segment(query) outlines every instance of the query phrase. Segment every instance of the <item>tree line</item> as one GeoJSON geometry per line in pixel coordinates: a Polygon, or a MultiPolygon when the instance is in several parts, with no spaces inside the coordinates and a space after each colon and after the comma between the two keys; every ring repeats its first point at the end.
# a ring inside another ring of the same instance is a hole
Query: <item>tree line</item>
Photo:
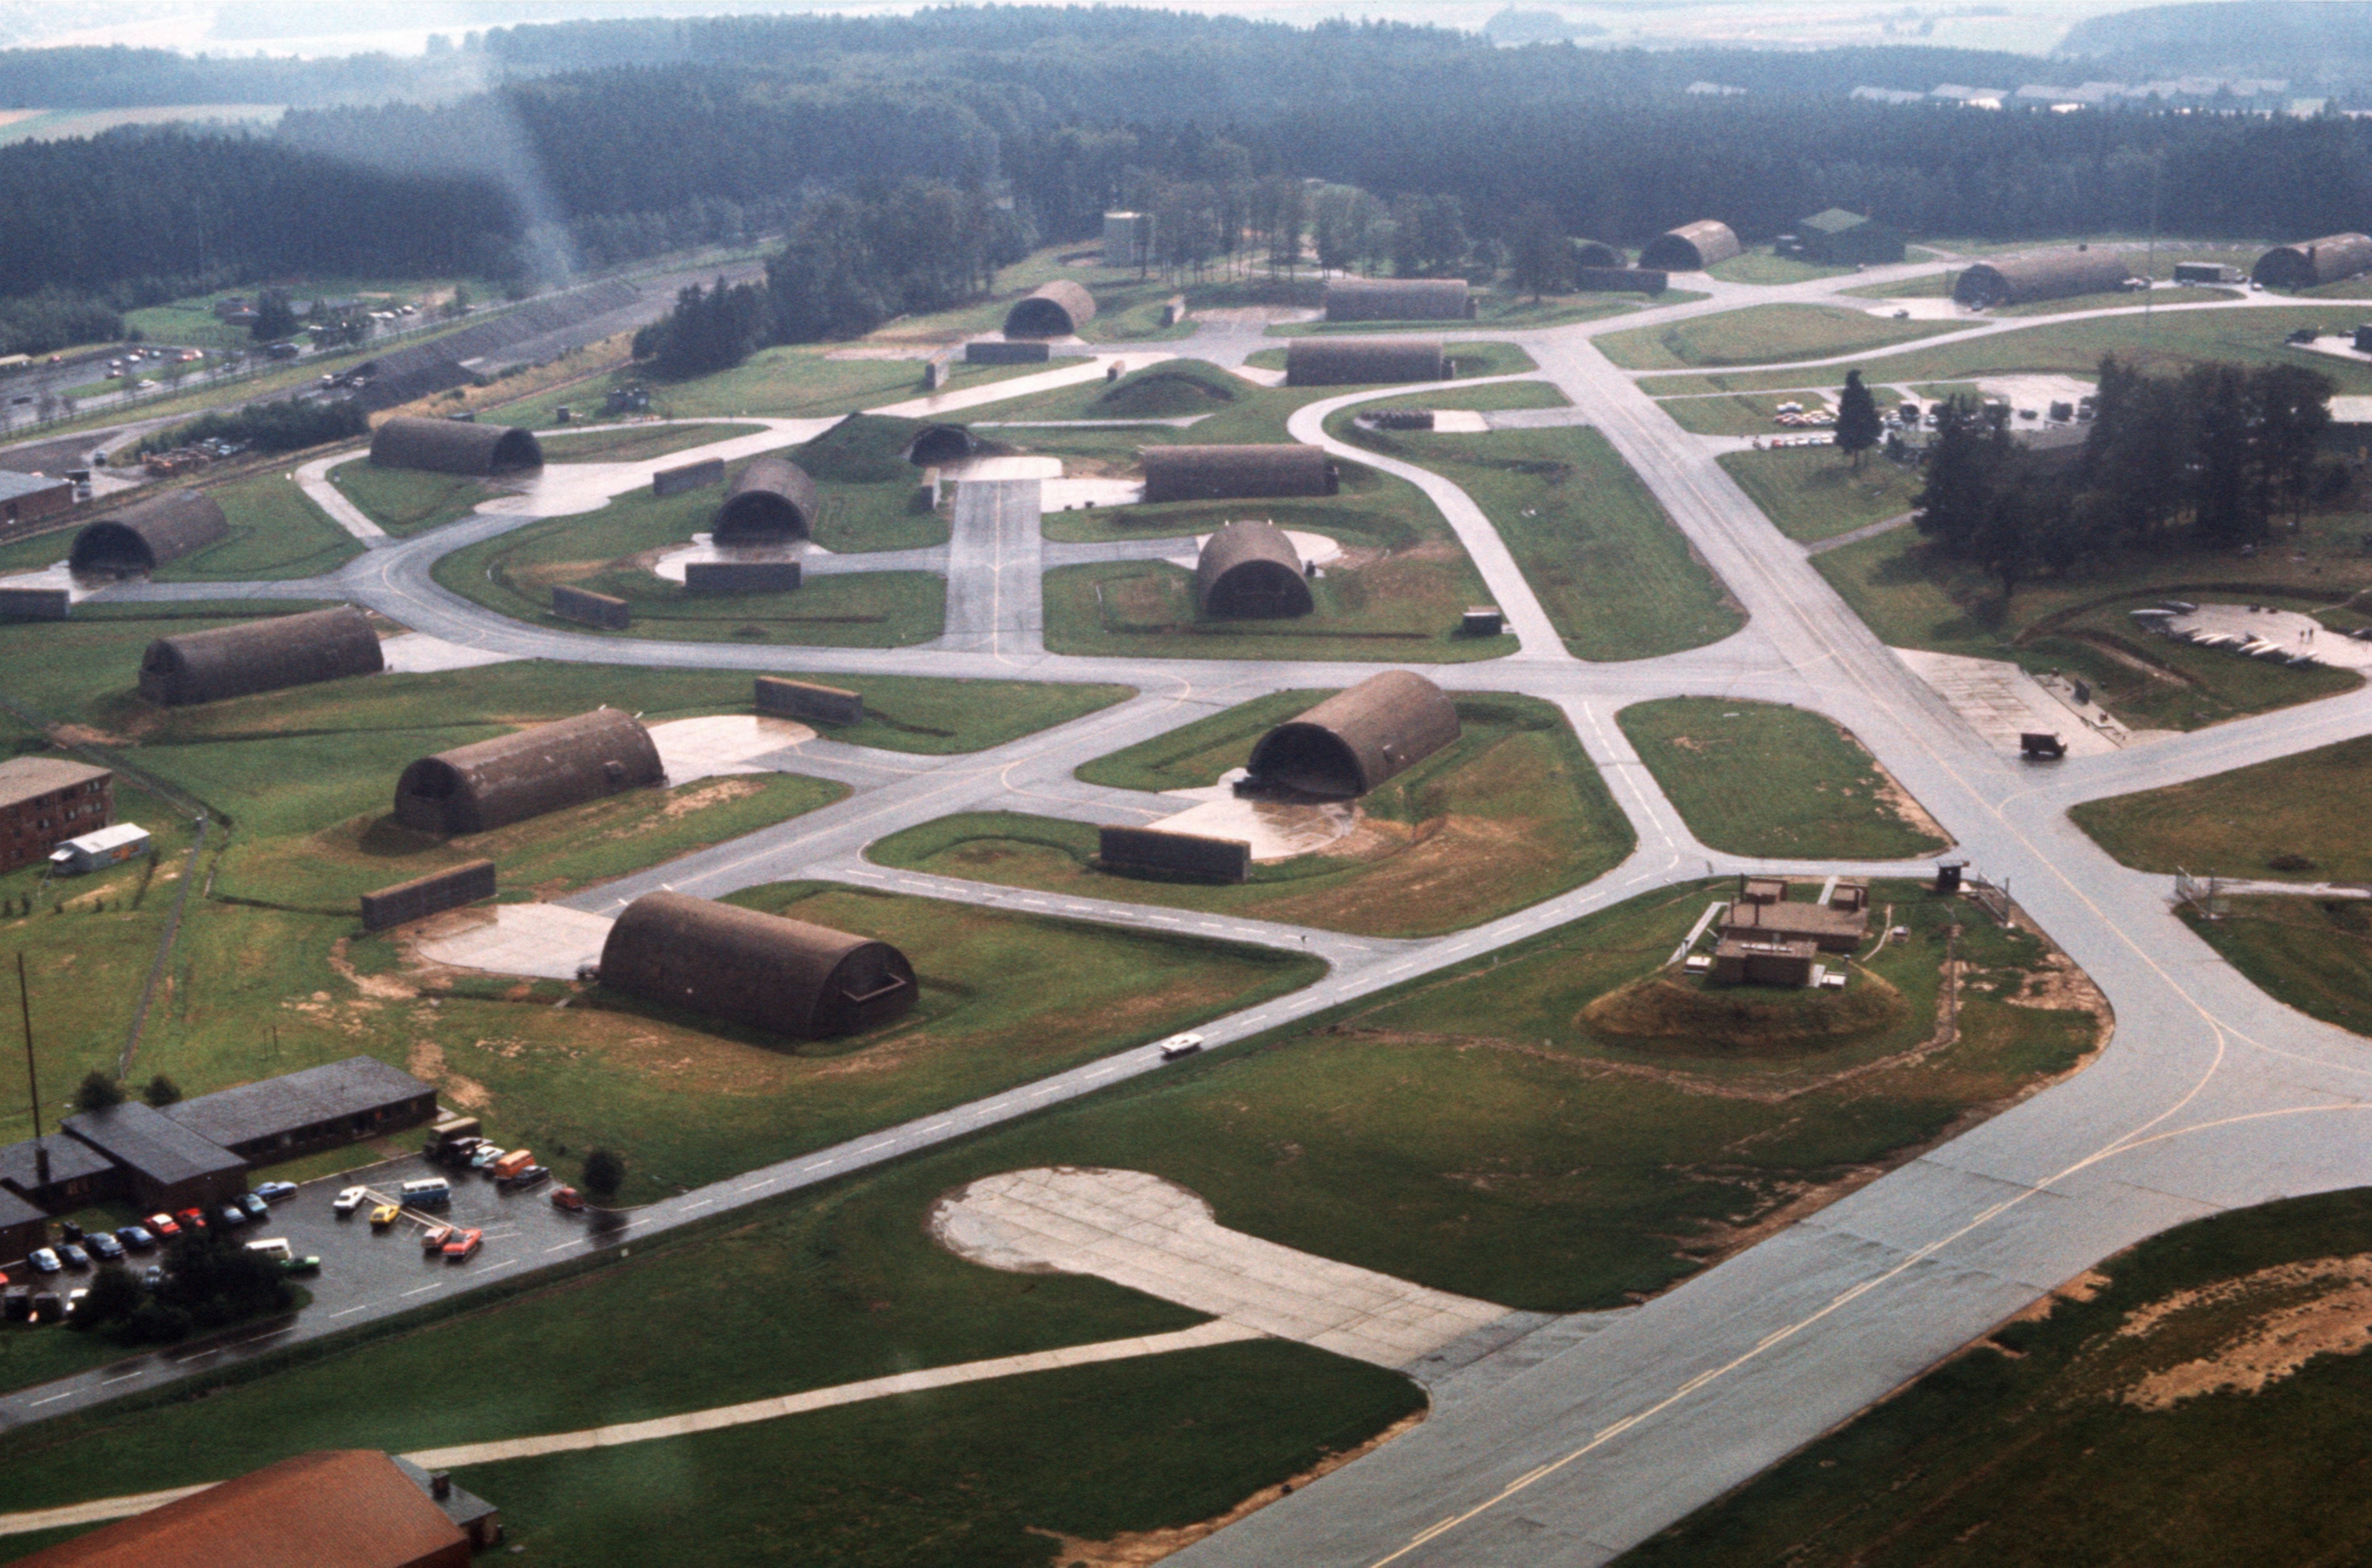
{"type": "Polygon", "coordinates": [[[2109,356],[2100,363],[2095,415],[2079,452],[2027,448],[2011,439],[2006,407],[1957,397],[1942,405],[1923,488],[1914,500],[1914,527],[1946,555],[1978,566],[2001,583],[2005,603],[2022,583],[2067,572],[2118,549],[2244,548],[2263,543],[2285,518],[2295,527],[2308,507],[2346,490],[2344,467],[2320,455],[2334,383],[2301,366],[2203,363],[2175,374],[2149,373],[2109,356]]]}

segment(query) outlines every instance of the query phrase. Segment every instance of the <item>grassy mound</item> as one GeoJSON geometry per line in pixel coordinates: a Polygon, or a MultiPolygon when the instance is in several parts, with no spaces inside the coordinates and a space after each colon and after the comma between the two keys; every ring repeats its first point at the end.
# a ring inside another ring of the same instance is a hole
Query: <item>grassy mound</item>
{"type": "Polygon", "coordinates": [[[1110,417],[1141,418],[1169,418],[1213,412],[1238,400],[1239,383],[1226,371],[1202,361],[1165,362],[1126,377],[1114,383],[1098,399],[1098,407],[1110,417]]]}
{"type": "Polygon", "coordinates": [[[792,452],[793,459],[816,481],[862,484],[887,482],[913,473],[904,461],[904,450],[923,426],[921,422],[858,412],[792,452]]]}
{"type": "Polygon", "coordinates": [[[1749,1051],[1789,1051],[1825,1046],[1897,1027],[1908,1017],[1909,1006],[1900,990],[1875,974],[1858,970],[1844,992],[1701,986],[1659,972],[1609,992],[1582,1009],[1578,1021],[1592,1033],[1639,1041],[1683,1043],[1698,1051],[1712,1043],[1749,1051]]]}

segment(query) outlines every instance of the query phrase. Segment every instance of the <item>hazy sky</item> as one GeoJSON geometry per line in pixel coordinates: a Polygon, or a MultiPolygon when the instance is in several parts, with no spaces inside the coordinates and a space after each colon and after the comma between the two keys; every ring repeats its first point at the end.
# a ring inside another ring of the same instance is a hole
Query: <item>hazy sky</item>
{"type": "MultiPolygon", "coordinates": [[[[0,41],[20,46],[67,43],[121,43],[212,52],[326,54],[363,52],[419,52],[428,34],[560,17],[716,14],[785,10],[904,11],[913,5],[786,0],[701,3],[669,0],[0,0],[0,41]]],[[[1646,44],[1730,43],[1773,46],[1913,41],[2042,52],[2082,17],[2134,7],[2134,0],[1999,0],[1973,5],[1948,0],[1897,5],[1841,0],[1608,0],[1576,4],[1518,0],[1523,8],[1550,11],[1607,29],[1606,41],[1646,44]],[[1914,31],[1922,20],[1934,23],[1931,34],[1914,31]]],[[[1503,0],[1169,0],[1173,8],[1254,16],[1301,24],[1338,16],[1372,17],[1475,29],[1502,6],[1503,0]]]]}

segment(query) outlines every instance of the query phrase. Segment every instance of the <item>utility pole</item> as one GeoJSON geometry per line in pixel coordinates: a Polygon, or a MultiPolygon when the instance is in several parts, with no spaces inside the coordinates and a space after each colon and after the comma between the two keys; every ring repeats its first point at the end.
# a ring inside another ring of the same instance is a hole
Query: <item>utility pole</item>
{"type": "Polygon", "coordinates": [[[42,1138],[37,1075],[29,1016],[29,996],[24,956],[21,948],[16,958],[20,997],[20,1018],[22,1026],[32,1113],[36,1162],[36,1180],[39,1187],[46,1189],[50,1181],[49,1155],[42,1138]]]}

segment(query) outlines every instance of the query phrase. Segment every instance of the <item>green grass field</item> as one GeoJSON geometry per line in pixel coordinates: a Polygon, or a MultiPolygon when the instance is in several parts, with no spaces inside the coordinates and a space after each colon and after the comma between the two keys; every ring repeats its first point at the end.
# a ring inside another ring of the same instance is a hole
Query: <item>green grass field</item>
{"type": "MultiPolygon", "coordinates": [[[[2143,303],[2139,294],[2124,291],[2105,291],[2097,293],[1992,308],[1986,314],[1998,319],[2059,316],[2087,311],[2126,308],[2143,303]]],[[[2245,297],[2238,290],[2209,286],[2193,286],[2176,291],[2150,291],[2148,303],[2152,310],[2224,303],[2245,297]]]]}
{"type": "Polygon", "coordinates": [[[1957,273],[1939,271],[1892,283],[1873,284],[1843,290],[1843,294],[1849,296],[1874,299],[1942,297],[1949,296],[1957,273]]]}
{"type": "Polygon", "coordinates": [[[1580,658],[1606,661],[1655,656],[1717,641],[1739,629],[1744,618],[1652,494],[1597,430],[1583,426],[1471,435],[1366,431],[1347,426],[1336,431],[1345,438],[1434,470],[1456,483],[1488,515],[1569,650],[1580,658]]]}
{"type": "Polygon", "coordinates": [[[1827,265],[1777,255],[1768,248],[1758,248],[1717,263],[1707,270],[1710,276],[1729,283],[1762,285],[1786,285],[1850,273],[1853,268],[1827,265]]]}
{"type": "Polygon", "coordinates": [[[1815,393],[1795,396],[1773,393],[1684,397],[1665,399],[1657,405],[1684,429],[1694,434],[1726,436],[1785,435],[1790,431],[1773,422],[1778,403],[1794,401],[1811,410],[1833,407],[1833,401],[1815,393]]]}
{"type": "Polygon", "coordinates": [[[547,461],[585,461],[628,462],[644,460],[763,430],[763,425],[711,423],[684,425],[634,425],[583,433],[559,432],[541,435],[538,440],[547,461]]]}
{"type": "MultiPolygon", "coordinates": [[[[2361,308],[2301,306],[2293,308],[2202,308],[2162,312],[2146,321],[2138,314],[2013,329],[1955,344],[1871,354],[1861,366],[1866,378],[1895,384],[1963,379],[1982,374],[2052,373],[2091,376],[2106,353],[2144,365],[2177,365],[2208,360],[2249,364],[2284,363],[2312,368],[2331,378],[2343,393],[2372,394],[2372,366],[2285,345],[2284,339],[2294,328],[2309,327],[2326,333],[2351,332],[2362,315],[2361,308]]],[[[1707,392],[1744,392],[1842,386],[1846,366],[1808,370],[1763,370],[1648,377],[1639,384],[1651,397],[1707,392]]],[[[1924,323],[1954,331],[1966,323],[1924,323]]],[[[1923,323],[1878,322],[1873,324],[1909,327],[1923,323]]]]}
{"type": "MultiPolygon", "coordinates": [[[[1496,341],[1463,341],[1442,344],[1451,377],[1469,378],[1519,374],[1538,368],[1536,364],[1518,344],[1496,341]]],[[[1255,351],[1244,362],[1254,368],[1283,370],[1287,367],[1289,350],[1283,347],[1255,351]]],[[[1407,323],[1350,323],[1326,329],[1329,332],[1343,333],[1411,331],[1407,323]]],[[[1269,336],[1312,335],[1323,323],[1299,323],[1270,328],[1269,336]]],[[[1293,389],[1296,395],[1305,401],[1315,396],[1334,396],[1351,389],[1342,387],[1293,389]]]]}
{"type": "Polygon", "coordinates": [[[390,534],[406,537],[469,516],[480,503],[505,493],[497,482],[474,476],[375,466],[367,458],[358,458],[329,470],[329,481],[350,501],[390,534]]]}
{"type": "Polygon", "coordinates": [[[1874,453],[1866,455],[1858,471],[1833,447],[1725,453],[1716,459],[1784,534],[1807,544],[1909,512],[1924,481],[1920,472],[1874,453]]]}
{"type": "MultiPolygon", "coordinates": [[[[161,582],[285,580],[331,573],[361,552],[360,543],[331,519],[282,474],[262,474],[208,491],[223,510],[229,531],[226,540],[165,565],[153,575],[161,582]]],[[[68,527],[0,546],[0,570],[14,571],[44,567],[66,560],[78,529],[68,527]]]]}
{"type": "Polygon", "coordinates": [[[2185,729],[2354,690],[2360,679],[2347,670],[2291,668],[2137,633],[2128,611],[2172,594],[2322,612],[2372,584],[2372,562],[2357,545],[2362,518],[2354,513],[2308,517],[2292,549],[2269,550],[2250,560],[2193,549],[2179,539],[2154,552],[2121,551],[2070,577],[2022,585],[2005,615],[1996,582],[1925,549],[1915,530],[1901,529],[1820,554],[1813,563],[1888,645],[2016,662],[2036,671],[2057,669],[2087,679],[2110,711],[2134,728],[2185,729]]]}
{"type": "Polygon", "coordinates": [[[2069,815],[2121,863],[2160,874],[2186,868],[2198,875],[2362,882],[2372,880],[2372,739],[2358,738],[2151,791],[2081,803],[2069,815]],[[2299,858],[2310,864],[2274,864],[2299,858]]]}
{"type": "Polygon", "coordinates": [[[1896,859],[1921,855],[1948,847],[1951,842],[1849,733],[1823,715],[1783,705],[1709,698],[1679,698],[1638,703],[1622,710],[1617,720],[1666,796],[1701,842],[1726,854],[1797,859],[1896,859]]]}
{"type": "Polygon", "coordinates": [[[2285,895],[2227,897],[2223,918],[2207,922],[2187,908],[2180,912],[2189,927],[2266,994],[2313,1017],[2360,1035],[2372,1036],[2372,906],[2360,900],[2318,900],[2285,895]]]}
{"type": "Polygon", "coordinates": [[[2365,1356],[2358,1268],[2372,1196],[2361,1189],[2239,1209],[2176,1228],[2102,1264],[2082,1291],[2049,1298],[2047,1317],[2011,1323],[1851,1422],[1617,1561],[1628,1568],[1735,1568],[1780,1562],[1857,1563],[1872,1568],[1989,1568],[2000,1564],[2145,1562],[2168,1568],[2216,1568],[2234,1562],[2354,1562],[2372,1552],[2372,1516],[2350,1481],[2372,1460],[2372,1363],[2365,1356]]]}
{"type": "MultiPolygon", "coordinates": [[[[1255,865],[1248,884],[1224,886],[1120,875],[1096,865],[1097,828],[1088,824],[1006,813],[961,814],[894,833],[869,846],[868,856],[884,864],[971,879],[1131,902],[1147,902],[1382,935],[1427,935],[1480,923],[1591,880],[1626,858],[1636,839],[1559,712],[1536,700],[1495,695],[1459,697],[1463,737],[1361,800],[1366,824],[1328,852],[1255,865]]],[[[1079,770],[1090,781],[1169,789],[1206,785],[1244,762],[1258,734],[1317,702],[1318,692],[1286,692],[1249,703],[1079,770]]]]}
{"type": "Polygon", "coordinates": [[[1896,344],[1961,329],[1962,323],[1892,319],[1842,307],[1790,304],[1757,306],[1661,327],[1599,335],[1592,341],[1616,365],[1626,369],[1651,370],[1689,366],[1749,366],[1824,358],[1896,344]]]}

